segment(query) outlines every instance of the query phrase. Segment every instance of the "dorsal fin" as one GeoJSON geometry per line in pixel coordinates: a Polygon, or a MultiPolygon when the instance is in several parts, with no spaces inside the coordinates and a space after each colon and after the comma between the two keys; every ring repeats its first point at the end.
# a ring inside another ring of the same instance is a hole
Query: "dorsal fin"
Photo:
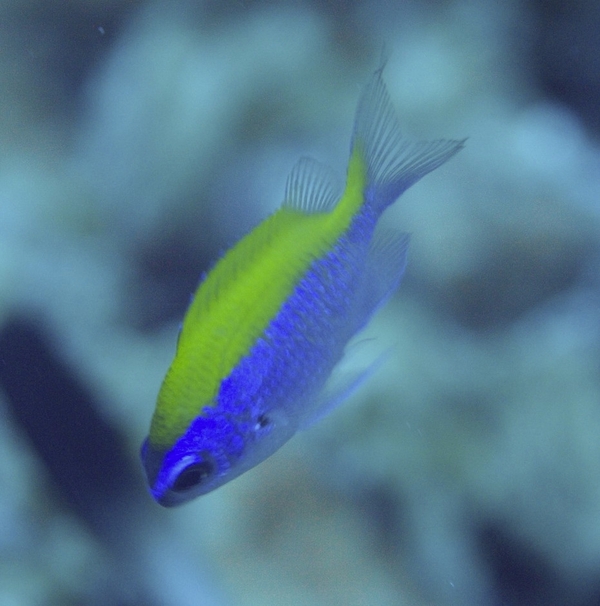
{"type": "Polygon", "coordinates": [[[330,212],[335,206],[340,194],[340,187],[333,171],[327,166],[309,157],[302,157],[294,166],[287,180],[283,207],[300,211],[307,214],[330,212]]]}

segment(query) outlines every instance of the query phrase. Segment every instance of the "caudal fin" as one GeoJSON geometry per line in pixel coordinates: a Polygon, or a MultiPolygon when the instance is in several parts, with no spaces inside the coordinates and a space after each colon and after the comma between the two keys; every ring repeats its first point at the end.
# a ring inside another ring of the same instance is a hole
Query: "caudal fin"
{"type": "Polygon", "coordinates": [[[366,164],[367,173],[366,202],[372,205],[376,211],[381,212],[392,203],[407,189],[424,176],[445,162],[460,150],[464,145],[465,140],[408,141],[402,136],[390,98],[381,75],[384,67],[380,67],[373,75],[365,87],[359,101],[355,121],[351,150],[358,146],[366,164]]]}

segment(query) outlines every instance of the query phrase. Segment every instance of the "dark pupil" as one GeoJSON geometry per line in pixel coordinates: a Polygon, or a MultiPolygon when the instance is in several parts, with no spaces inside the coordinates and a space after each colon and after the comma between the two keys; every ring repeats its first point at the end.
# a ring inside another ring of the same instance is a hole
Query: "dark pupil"
{"type": "Polygon", "coordinates": [[[190,465],[182,471],[172,485],[172,490],[176,492],[185,491],[199,484],[209,476],[212,472],[213,467],[211,463],[204,461],[202,462],[194,463],[190,465]]]}

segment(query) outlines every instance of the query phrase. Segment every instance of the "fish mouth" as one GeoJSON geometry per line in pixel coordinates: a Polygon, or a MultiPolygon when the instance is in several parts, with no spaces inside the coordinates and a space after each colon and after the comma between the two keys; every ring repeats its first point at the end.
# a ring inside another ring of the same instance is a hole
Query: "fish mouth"
{"type": "Polygon", "coordinates": [[[149,443],[148,439],[145,439],[141,446],[140,455],[145,476],[151,493],[154,498],[158,500],[154,489],[161,470],[166,450],[160,450],[155,448],[149,443]]]}

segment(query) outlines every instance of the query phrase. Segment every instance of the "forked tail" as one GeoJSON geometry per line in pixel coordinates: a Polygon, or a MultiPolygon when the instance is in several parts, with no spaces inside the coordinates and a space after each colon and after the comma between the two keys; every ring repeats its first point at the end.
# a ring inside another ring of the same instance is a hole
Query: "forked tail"
{"type": "Polygon", "coordinates": [[[357,152],[366,166],[366,179],[365,202],[371,205],[379,214],[394,201],[408,188],[428,173],[440,166],[460,150],[464,145],[465,140],[409,141],[402,136],[390,98],[382,78],[383,65],[373,74],[362,93],[357,109],[350,153],[354,156],[357,152]]]}

